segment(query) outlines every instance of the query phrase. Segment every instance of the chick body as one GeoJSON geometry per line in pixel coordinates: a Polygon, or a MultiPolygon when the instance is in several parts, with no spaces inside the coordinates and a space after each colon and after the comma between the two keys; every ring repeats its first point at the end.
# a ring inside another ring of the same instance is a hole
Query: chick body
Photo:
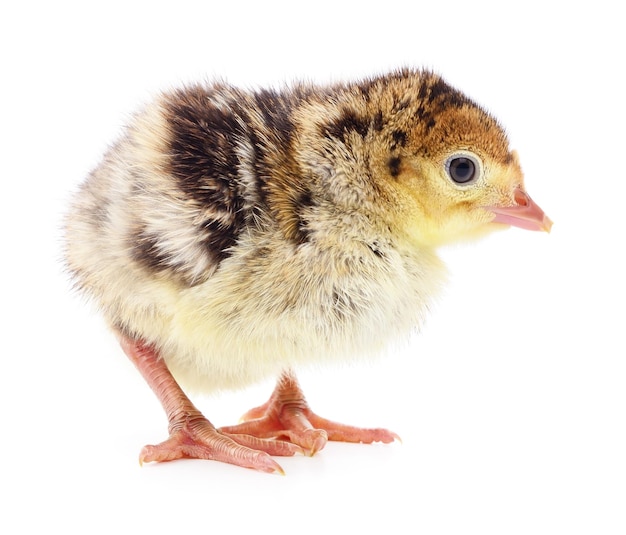
{"type": "MultiPolygon", "coordinates": [[[[81,188],[67,220],[67,258],[78,284],[93,297],[113,327],[156,345],[176,377],[186,384],[209,389],[238,386],[302,363],[372,354],[419,324],[443,277],[443,265],[428,247],[418,247],[394,228],[405,215],[386,183],[396,178],[376,175],[369,167],[367,152],[350,151],[352,144],[387,143],[386,137],[405,137],[383,121],[382,103],[366,104],[367,95],[381,100],[385,95],[383,79],[368,90],[356,85],[322,89],[301,86],[287,92],[246,92],[227,86],[191,87],[160,96],[137,115],[125,133],[81,188]]],[[[383,159],[392,158],[392,147],[377,147],[383,159]]],[[[421,84],[440,84],[436,77],[425,77],[421,84]]]]}

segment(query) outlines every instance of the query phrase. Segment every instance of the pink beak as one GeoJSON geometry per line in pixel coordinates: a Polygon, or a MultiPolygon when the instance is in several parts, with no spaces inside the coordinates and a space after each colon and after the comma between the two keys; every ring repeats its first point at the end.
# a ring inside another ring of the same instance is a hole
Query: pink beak
{"type": "Polygon", "coordinates": [[[507,207],[497,206],[484,207],[496,215],[493,222],[516,226],[525,230],[544,231],[549,232],[552,226],[552,221],[547,217],[543,211],[530,197],[526,192],[519,187],[517,187],[514,192],[515,205],[507,207]]]}

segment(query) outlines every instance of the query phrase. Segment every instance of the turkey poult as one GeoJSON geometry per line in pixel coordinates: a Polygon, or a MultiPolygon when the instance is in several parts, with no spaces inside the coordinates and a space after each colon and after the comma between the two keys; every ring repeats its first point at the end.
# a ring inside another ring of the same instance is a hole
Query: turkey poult
{"type": "Polygon", "coordinates": [[[392,442],[397,436],[386,429],[362,429],[329,421],[312,412],[299,387],[293,371],[306,364],[359,358],[379,352],[420,325],[445,279],[445,268],[435,253],[439,245],[474,238],[507,225],[548,231],[552,223],[526,193],[517,154],[509,149],[507,136],[492,116],[432,72],[406,69],[359,82],[322,86],[302,84],[279,90],[244,90],[221,83],[190,86],[160,95],[139,112],[77,192],[66,219],[66,262],[77,287],[94,301],[118,337],[122,347],[161,401],[169,421],[169,438],[159,445],[143,447],[140,461],[165,461],[184,457],[214,459],[269,472],[283,472],[271,455],[314,454],[330,440],[357,442],[392,442]],[[178,384],[202,392],[241,387],[272,375],[280,378],[270,401],[246,414],[242,424],[217,429],[198,411],[178,384]]]}

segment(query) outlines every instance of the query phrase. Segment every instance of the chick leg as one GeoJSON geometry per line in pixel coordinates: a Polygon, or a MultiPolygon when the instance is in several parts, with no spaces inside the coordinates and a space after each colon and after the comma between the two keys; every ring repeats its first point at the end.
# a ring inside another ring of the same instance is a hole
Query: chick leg
{"type": "Polygon", "coordinates": [[[158,445],[145,445],[140,454],[140,463],[155,461],[167,461],[184,458],[212,459],[262,471],[283,473],[282,469],[268,454],[291,456],[302,449],[297,446],[284,441],[266,440],[243,434],[232,436],[217,430],[192,403],[182,390],[154,348],[140,341],[121,336],[120,343],[125,352],[138,369],[157,396],[167,414],[170,437],[158,445]]]}
{"type": "Polygon", "coordinates": [[[223,427],[219,430],[232,436],[241,433],[263,438],[286,438],[291,442],[300,446],[311,455],[322,449],[328,440],[359,443],[368,443],[377,442],[390,443],[399,438],[397,434],[385,429],[377,428],[359,428],[330,421],[315,414],[310,408],[294,375],[286,371],[280,378],[275,389],[270,398],[265,404],[248,412],[242,417],[243,423],[233,426],[223,427]]]}

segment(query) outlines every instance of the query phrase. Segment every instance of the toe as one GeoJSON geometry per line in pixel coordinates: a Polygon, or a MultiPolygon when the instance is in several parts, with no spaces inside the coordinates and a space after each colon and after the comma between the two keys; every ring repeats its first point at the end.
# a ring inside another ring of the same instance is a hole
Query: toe
{"type": "Polygon", "coordinates": [[[279,456],[292,456],[297,453],[302,454],[306,453],[299,445],[281,440],[267,439],[246,434],[224,433],[227,436],[240,445],[256,450],[262,451],[270,455],[279,456]]]}
{"type": "Polygon", "coordinates": [[[283,430],[281,434],[288,438],[291,443],[296,444],[301,447],[305,454],[309,456],[312,456],[323,449],[328,441],[328,435],[325,430],[321,429],[307,428],[309,429],[289,430],[283,430]]]}

